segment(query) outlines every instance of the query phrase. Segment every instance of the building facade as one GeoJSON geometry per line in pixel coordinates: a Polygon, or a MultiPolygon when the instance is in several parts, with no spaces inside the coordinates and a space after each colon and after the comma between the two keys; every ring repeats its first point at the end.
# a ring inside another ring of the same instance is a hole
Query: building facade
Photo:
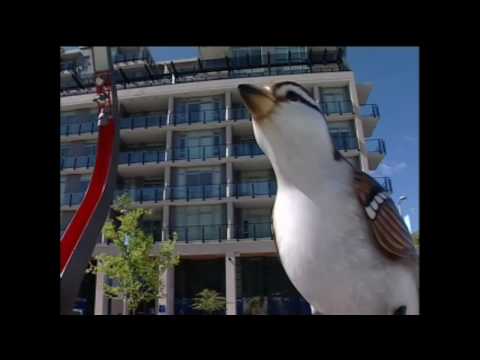
{"type": "MultiPolygon", "coordinates": [[[[227,298],[226,315],[249,314],[253,300],[259,301],[266,314],[309,314],[310,307],[291,284],[281,266],[272,240],[271,215],[276,193],[275,176],[269,161],[255,142],[250,115],[242,103],[237,86],[242,83],[265,85],[281,81],[295,81],[304,86],[323,109],[336,147],[362,170],[369,172],[376,169],[386,153],[384,140],[371,138],[380,117],[377,105],[366,103],[372,86],[358,84],[346,60],[346,49],[342,47],[199,47],[197,58],[156,63],[147,47],[118,47],[112,49],[115,81],[118,90],[121,141],[118,168],[117,193],[129,193],[136,205],[151,209],[153,213],[142,222],[143,229],[154,236],[157,252],[161,242],[176,232],[178,237],[177,251],[181,259],[180,265],[165,274],[166,297],[153,304],[145,304],[142,311],[146,313],[192,314],[191,302],[196,293],[206,288],[217,290],[227,298]]],[[[87,189],[95,161],[97,129],[96,108],[92,100],[95,89],[89,48],[79,48],[61,51],[61,185],[61,232],[66,228],[87,189]]],[[[119,314],[122,310],[121,300],[107,300],[103,293],[104,276],[87,275],[80,296],[85,302],[84,312],[88,314],[119,314]]],[[[99,238],[94,255],[101,253],[116,254],[116,249],[99,238]]],[[[392,191],[390,178],[379,178],[387,191],[392,191]]]]}

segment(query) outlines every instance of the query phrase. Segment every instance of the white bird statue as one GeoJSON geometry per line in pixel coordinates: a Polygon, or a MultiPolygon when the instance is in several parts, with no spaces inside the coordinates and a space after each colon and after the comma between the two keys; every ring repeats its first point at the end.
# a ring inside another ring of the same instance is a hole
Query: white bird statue
{"type": "Polygon", "coordinates": [[[391,315],[419,314],[418,254],[413,244],[411,236],[394,203],[381,185],[369,175],[357,169],[335,149],[328,128],[326,120],[319,106],[302,86],[293,82],[281,82],[269,87],[262,88],[244,84],[237,86],[242,97],[253,116],[253,131],[258,144],[270,160],[277,179],[277,193],[273,211],[274,238],[281,262],[292,283],[313,308],[315,314],[336,315],[340,314],[391,315]]]}

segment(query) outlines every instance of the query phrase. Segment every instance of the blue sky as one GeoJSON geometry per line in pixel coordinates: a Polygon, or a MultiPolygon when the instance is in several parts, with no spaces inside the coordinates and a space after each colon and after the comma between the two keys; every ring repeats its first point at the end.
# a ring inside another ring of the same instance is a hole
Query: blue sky
{"type": "MultiPolygon", "coordinates": [[[[401,195],[406,195],[407,199],[402,204],[402,210],[404,214],[409,214],[413,231],[419,230],[419,82],[419,50],[415,47],[347,47],[347,61],[354,72],[357,83],[372,83],[374,86],[367,103],[378,103],[381,119],[372,137],[381,137],[386,141],[387,154],[384,160],[373,174],[375,176],[387,176],[391,178],[394,191],[393,197],[396,202],[401,195]]],[[[193,47],[157,47],[151,48],[152,54],[157,61],[197,57],[197,49],[193,47]]]]}

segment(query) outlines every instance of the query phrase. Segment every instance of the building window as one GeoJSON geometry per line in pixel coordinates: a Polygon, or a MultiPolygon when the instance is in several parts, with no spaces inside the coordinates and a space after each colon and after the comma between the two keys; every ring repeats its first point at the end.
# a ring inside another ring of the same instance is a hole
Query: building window
{"type": "Polygon", "coordinates": [[[322,110],[326,115],[335,114],[352,113],[353,111],[352,105],[349,94],[348,87],[336,87],[334,88],[320,88],[320,99],[322,110]]]}

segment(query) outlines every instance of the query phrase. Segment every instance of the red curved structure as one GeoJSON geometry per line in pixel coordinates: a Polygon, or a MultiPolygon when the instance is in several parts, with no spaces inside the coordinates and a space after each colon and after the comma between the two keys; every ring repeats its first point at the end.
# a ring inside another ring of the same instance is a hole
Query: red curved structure
{"type": "Polygon", "coordinates": [[[112,157],[115,141],[115,122],[111,120],[108,125],[99,127],[98,144],[95,167],[92,176],[91,181],[80,207],[76,212],[72,220],[66,229],[62,238],[61,245],[61,254],[60,258],[61,272],[62,276],[81,240],[86,230],[87,226],[95,214],[108,182],[109,174],[112,167],[112,157]]]}
{"type": "Polygon", "coordinates": [[[61,242],[60,264],[61,300],[61,314],[71,314],[87,267],[106,218],[108,214],[113,197],[113,193],[115,188],[118,145],[118,126],[114,119],[110,118],[108,124],[99,126],[98,133],[96,163],[89,186],[82,202],[64,233],[61,242]]]}

